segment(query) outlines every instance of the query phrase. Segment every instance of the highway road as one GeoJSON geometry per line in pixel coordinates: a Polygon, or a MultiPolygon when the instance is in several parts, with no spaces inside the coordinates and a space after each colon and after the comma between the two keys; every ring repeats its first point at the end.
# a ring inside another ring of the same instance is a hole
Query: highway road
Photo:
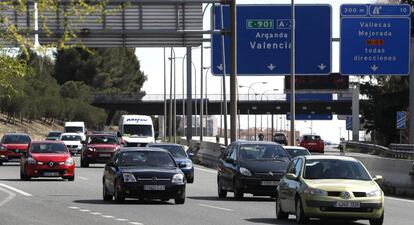
{"type": "MultiPolygon", "coordinates": [[[[90,168],[76,168],[76,178],[74,182],[64,181],[60,179],[34,179],[30,181],[19,181],[19,167],[17,163],[8,163],[0,167],[0,225],[7,225],[95,225],[169,225],[173,224],[182,225],[222,225],[235,224],[239,225],[248,224],[296,224],[292,215],[288,221],[279,221],[275,219],[274,203],[272,199],[264,197],[255,197],[248,195],[244,201],[235,201],[231,192],[228,199],[218,199],[216,191],[216,170],[208,169],[197,165],[195,184],[187,184],[187,198],[184,205],[176,205],[172,202],[127,200],[124,204],[109,203],[102,200],[102,188],[101,181],[103,169],[103,165],[94,165],[90,168]]],[[[387,197],[385,201],[385,225],[412,225],[414,220],[414,201],[387,197]]],[[[341,222],[331,221],[326,222],[314,220],[311,224],[346,224],[341,222]]],[[[368,221],[358,221],[351,224],[368,224],[368,221]]],[[[79,165],[79,158],[76,163],[79,165]]]]}

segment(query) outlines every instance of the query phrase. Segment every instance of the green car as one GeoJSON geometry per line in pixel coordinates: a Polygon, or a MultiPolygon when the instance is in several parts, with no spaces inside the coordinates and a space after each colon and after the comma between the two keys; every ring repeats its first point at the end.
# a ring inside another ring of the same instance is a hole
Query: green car
{"type": "Polygon", "coordinates": [[[340,156],[328,156],[321,155],[317,156],[300,156],[292,160],[284,177],[281,179],[277,188],[276,209],[276,215],[277,219],[287,219],[290,214],[294,214],[298,223],[303,224],[308,222],[310,218],[322,218],[349,220],[349,221],[365,219],[369,221],[371,225],[382,225],[384,218],[384,196],[383,192],[376,181],[381,180],[382,176],[376,176],[372,178],[367,170],[360,161],[350,157],[340,156]]]}

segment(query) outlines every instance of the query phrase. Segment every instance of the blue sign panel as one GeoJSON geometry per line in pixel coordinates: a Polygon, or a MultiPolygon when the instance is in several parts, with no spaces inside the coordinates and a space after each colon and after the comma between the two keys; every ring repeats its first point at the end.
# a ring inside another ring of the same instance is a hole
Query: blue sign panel
{"type": "MultiPolygon", "coordinates": [[[[332,114],[295,114],[295,120],[332,120],[333,117],[332,114]]],[[[290,120],[291,118],[290,114],[287,114],[287,120],[290,120]]]]}
{"type": "Polygon", "coordinates": [[[346,120],[346,130],[352,130],[352,117],[347,117],[346,120]]]}
{"type": "MultiPolygon", "coordinates": [[[[307,102],[311,101],[322,102],[330,102],[333,100],[332,95],[333,94],[325,93],[308,93],[304,94],[300,93],[296,93],[295,96],[295,101],[298,102],[307,102]]],[[[289,94],[286,94],[286,101],[289,102],[291,101],[291,94],[287,93],[289,94]]]]}
{"type": "MultiPolygon", "coordinates": [[[[290,5],[237,5],[237,69],[238,75],[249,75],[253,76],[264,75],[289,75],[290,71],[291,39],[291,9],[290,5]]],[[[296,66],[296,74],[301,75],[329,75],[331,71],[331,39],[332,27],[331,16],[332,12],[330,5],[296,5],[296,38],[295,42],[296,66]]],[[[230,39],[228,34],[224,40],[225,52],[225,66],[223,65],[222,42],[222,36],[216,33],[212,38],[212,73],[215,75],[222,75],[225,67],[226,74],[230,74],[230,39]]],[[[214,14],[214,30],[221,30],[221,5],[216,5],[213,10],[214,14]]],[[[229,17],[229,7],[223,5],[224,30],[228,30],[230,26],[229,17]]]]}
{"type": "Polygon", "coordinates": [[[340,49],[340,73],[343,75],[408,75],[410,70],[410,28],[411,24],[410,19],[411,8],[408,4],[388,5],[375,4],[371,5],[362,5],[346,4],[341,6],[340,49]]]}
{"type": "Polygon", "coordinates": [[[406,119],[407,115],[405,111],[398,111],[397,113],[396,124],[396,128],[399,129],[404,129],[408,128],[406,126],[406,119]]]}

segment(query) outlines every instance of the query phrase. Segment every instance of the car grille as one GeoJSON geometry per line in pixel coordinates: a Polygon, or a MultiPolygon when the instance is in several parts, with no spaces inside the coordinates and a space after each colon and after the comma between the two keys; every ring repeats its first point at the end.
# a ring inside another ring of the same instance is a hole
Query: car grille
{"type": "MultiPolygon", "coordinates": [[[[339,197],[341,193],[342,192],[334,191],[329,191],[328,194],[328,196],[337,197],[339,197]]],[[[366,197],[366,193],[364,192],[353,192],[354,196],[357,197],[366,197]]]]}
{"type": "Polygon", "coordinates": [[[143,147],[147,146],[147,143],[129,143],[129,141],[126,145],[126,147],[143,147]]]}
{"type": "Polygon", "coordinates": [[[374,210],[371,208],[353,208],[345,208],[329,207],[320,207],[321,212],[322,211],[329,212],[371,212],[374,210]]]}
{"type": "Polygon", "coordinates": [[[257,172],[253,174],[257,175],[255,176],[270,178],[274,178],[281,179],[283,177],[284,173],[276,172],[257,172]]]}
{"type": "Polygon", "coordinates": [[[353,192],[354,196],[357,197],[366,197],[366,192],[353,192]]]}
{"type": "Polygon", "coordinates": [[[112,148],[96,148],[96,151],[99,152],[111,152],[115,150],[112,148]]]}
{"type": "Polygon", "coordinates": [[[78,148],[78,145],[67,145],[68,148],[78,148]]]}
{"type": "Polygon", "coordinates": [[[333,192],[335,191],[329,191],[328,194],[328,196],[339,197],[341,192],[335,192],[337,191],[333,192]]]}

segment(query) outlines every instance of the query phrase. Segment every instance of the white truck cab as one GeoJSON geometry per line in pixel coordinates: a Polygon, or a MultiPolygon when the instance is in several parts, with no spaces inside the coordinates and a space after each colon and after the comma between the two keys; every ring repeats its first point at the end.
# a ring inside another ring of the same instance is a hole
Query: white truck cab
{"type": "Polygon", "coordinates": [[[119,131],[122,136],[123,141],[125,142],[125,146],[130,147],[143,147],[150,143],[154,143],[155,141],[154,129],[152,120],[150,116],[140,115],[121,115],[118,126],[119,131]]]}
{"type": "Polygon", "coordinates": [[[65,122],[64,131],[64,133],[77,133],[81,135],[83,141],[86,137],[85,134],[86,130],[85,125],[85,123],[81,121],[74,121],[72,122],[65,122]]]}

